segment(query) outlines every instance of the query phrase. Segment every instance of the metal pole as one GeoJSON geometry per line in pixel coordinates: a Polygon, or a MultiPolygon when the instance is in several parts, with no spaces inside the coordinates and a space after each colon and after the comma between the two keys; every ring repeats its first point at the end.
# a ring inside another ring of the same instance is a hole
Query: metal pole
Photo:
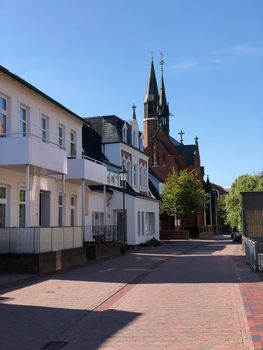
{"type": "Polygon", "coordinates": [[[65,198],[65,176],[66,175],[62,174],[62,226],[65,226],[66,224],[66,215],[65,198]]]}
{"type": "Polygon", "coordinates": [[[125,220],[125,199],[124,184],[124,179],[122,183],[123,195],[123,221],[122,219],[123,227],[123,241],[125,245],[126,243],[126,235],[125,220]]]}
{"type": "Polygon", "coordinates": [[[26,227],[30,227],[30,166],[28,165],[26,165],[26,220],[25,225],[26,227]]]}

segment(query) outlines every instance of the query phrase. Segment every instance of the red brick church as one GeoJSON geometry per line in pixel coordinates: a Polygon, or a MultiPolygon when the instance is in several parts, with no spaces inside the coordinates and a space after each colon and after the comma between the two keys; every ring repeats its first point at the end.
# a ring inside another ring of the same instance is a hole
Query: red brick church
{"type": "MultiPolygon", "coordinates": [[[[179,132],[180,138],[179,142],[171,136],[169,125],[170,115],[169,106],[166,97],[162,67],[161,72],[160,91],[158,89],[153,61],[152,60],[146,94],[144,100],[144,147],[146,152],[149,157],[149,162],[150,172],[164,183],[170,171],[179,171],[185,169],[194,170],[202,184],[203,188],[208,188],[205,184],[203,179],[204,175],[204,167],[201,166],[199,146],[198,145],[198,139],[196,136],[194,144],[184,144],[183,139],[183,132],[179,132]]],[[[202,213],[199,214],[194,217],[187,220],[186,226],[195,231],[195,228],[208,225],[216,225],[216,200],[213,207],[215,208],[210,207],[202,213]],[[212,210],[214,213],[214,223],[213,220],[213,215],[212,210]]],[[[161,214],[161,230],[175,230],[178,223],[175,217],[161,214]]],[[[212,193],[212,187],[208,189],[212,193]]],[[[163,61],[161,61],[161,66],[163,65],[163,61]]]]}

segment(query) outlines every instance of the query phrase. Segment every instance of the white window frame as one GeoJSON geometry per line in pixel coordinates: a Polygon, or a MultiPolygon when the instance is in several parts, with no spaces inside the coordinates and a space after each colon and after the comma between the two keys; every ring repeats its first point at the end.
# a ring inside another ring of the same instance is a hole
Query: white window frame
{"type": "Polygon", "coordinates": [[[6,185],[0,184],[0,188],[5,188],[5,198],[0,198],[0,204],[4,204],[5,206],[5,210],[4,225],[2,228],[7,227],[7,206],[8,190],[6,185]]]}
{"type": "Polygon", "coordinates": [[[19,129],[19,136],[25,137],[25,135],[26,137],[28,132],[29,114],[29,107],[23,104],[20,104],[19,109],[18,115],[19,129]],[[23,119],[21,119],[21,112],[22,110],[25,111],[25,120],[23,119]]]}
{"type": "Polygon", "coordinates": [[[26,215],[26,189],[23,187],[19,187],[19,191],[18,196],[19,196],[18,200],[19,198],[18,213],[18,226],[21,227],[25,227],[26,215]],[[24,208],[24,223],[25,224],[21,225],[20,218],[20,209],[22,205],[24,208]],[[25,196],[23,201],[21,200],[20,195],[21,191],[25,192],[24,193],[24,197],[25,196]]]}
{"type": "Polygon", "coordinates": [[[40,135],[43,142],[48,142],[49,138],[49,118],[46,116],[42,114],[41,116],[41,120],[40,125],[41,135],[40,135]],[[47,127],[43,128],[43,122],[45,119],[45,126],[47,127]]]}
{"type": "Polygon", "coordinates": [[[59,193],[58,196],[58,227],[62,227],[63,225],[63,197],[62,193],[59,193]]]}
{"type": "Polygon", "coordinates": [[[77,196],[75,194],[71,194],[70,197],[69,210],[70,208],[70,226],[76,226],[76,212],[77,196]],[[74,199],[74,203],[72,205],[72,199],[74,199]],[[73,217],[72,216],[72,210],[73,212],[73,217]],[[72,221],[72,217],[73,219],[73,223],[72,221]]]}
{"type": "Polygon", "coordinates": [[[64,149],[65,147],[65,127],[64,125],[59,123],[58,128],[58,144],[59,148],[64,149]],[[62,135],[60,135],[60,130],[62,130],[62,135]]]}
{"type": "Polygon", "coordinates": [[[133,164],[133,186],[137,187],[138,185],[138,166],[137,164],[133,164]]]}
{"type": "Polygon", "coordinates": [[[145,218],[146,226],[146,234],[149,235],[153,235],[155,232],[155,213],[153,212],[146,212],[145,218]]]}
{"type": "Polygon", "coordinates": [[[77,134],[76,131],[72,130],[70,130],[70,156],[72,157],[76,157],[77,153],[77,146],[76,148],[77,144],[76,142],[77,138],[77,134]],[[72,137],[73,135],[73,139],[72,137]],[[72,151],[73,149],[73,153],[72,151]]]}
{"type": "Polygon", "coordinates": [[[6,137],[7,133],[7,129],[8,115],[8,98],[5,96],[1,94],[0,93],[0,98],[4,100],[5,102],[5,109],[1,108],[0,109],[0,114],[4,116],[4,124],[5,130],[2,131],[4,131],[3,133],[0,129],[0,137],[6,137]]]}
{"type": "Polygon", "coordinates": [[[122,129],[122,138],[123,142],[127,143],[127,125],[125,122],[122,129]]]}

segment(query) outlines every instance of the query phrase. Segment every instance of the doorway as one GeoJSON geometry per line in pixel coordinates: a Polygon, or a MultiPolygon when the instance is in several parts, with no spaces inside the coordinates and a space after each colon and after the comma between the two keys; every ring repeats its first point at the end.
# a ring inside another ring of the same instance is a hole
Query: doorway
{"type": "Polygon", "coordinates": [[[127,214],[125,209],[125,213],[123,216],[123,211],[117,211],[116,214],[116,219],[117,231],[118,239],[122,241],[122,242],[126,242],[127,232],[126,220],[127,214]]]}
{"type": "Polygon", "coordinates": [[[46,227],[50,227],[50,202],[51,192],[49,191],[45,191],[41,190],[40,192],[39,205],[39,226],[46,227]]]}

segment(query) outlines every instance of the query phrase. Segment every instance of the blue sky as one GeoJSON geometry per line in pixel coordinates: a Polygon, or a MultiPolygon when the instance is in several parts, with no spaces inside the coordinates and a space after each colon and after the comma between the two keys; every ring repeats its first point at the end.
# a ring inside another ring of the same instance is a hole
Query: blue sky
{"type": "Polygon", "coordinates": [[[126,120],[131,116],[133,101],[137,106],[137,116],[141,130],[143,125],[143,103],[149,71],[151,54],[153,52],[155,67],[158,83],[160,78],[159,53],[163,52],[165,62],[164,71],[167,98],[172,112],[170,134],[179,139],[178,133],[181,129],[185,132],[184,139],[185,144],[194,142],[194,137],[198,135],[202,164],[211,181],[228,188],[236,177],[244,173],[255,174],[263,170],[263,0],[140,0],[55,0],[36,1],[32,0],[11,0],[0,3],[1,18],[0,27],[0,64],[28,81],[81,116],[115,114],[126,120]]]}

